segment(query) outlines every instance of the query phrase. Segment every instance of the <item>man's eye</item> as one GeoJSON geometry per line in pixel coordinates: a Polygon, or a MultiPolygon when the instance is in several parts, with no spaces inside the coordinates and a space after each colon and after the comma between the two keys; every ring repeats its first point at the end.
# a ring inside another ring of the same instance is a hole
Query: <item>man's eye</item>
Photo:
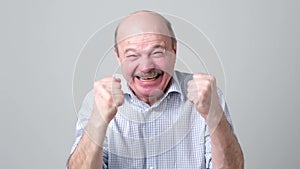
{"type": "Polygon", "coordinates": [[[129,55],[128,55],[125,57],[132,58],[137,57],[137,55],[133,54],[129,55]]]}
{"type": "Polygon", "coordinates": [[[157,51],[152,54],[163,54],[163,51],[157,51]]]}
{"type": "Polygon", "coordinates": [[[152,56],[156,57],[160,57],[164,55],[164,51],[162,50],[159,50],[152,52],[152,56]]]}

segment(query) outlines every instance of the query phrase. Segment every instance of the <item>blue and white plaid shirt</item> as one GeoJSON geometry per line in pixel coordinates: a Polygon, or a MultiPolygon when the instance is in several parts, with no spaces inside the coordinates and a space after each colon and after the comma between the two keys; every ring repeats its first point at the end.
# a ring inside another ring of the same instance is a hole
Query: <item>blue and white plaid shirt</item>
{"type": "MultiPolygon", "coordinates": [[[[175,71],[171,84],[168,90],[161,99],[157,101],[154,105],[150,106],[139,100],[132,92],[129,88],[124,79],[122,79],[122,88],[124,92],[124,104],[118,108],[118,111],[114,119],[109,123],[103,147],[103,168],[123,169],[144,168],[150,169],[159,168],[178,168],[182,169],[186,168],[190,169],[195,168],[205,169],[212,168],[211,143],[207,126],[205,121],[196,110],[194,106],[187,98],[187,82],[192,79],[192,74],[183,73],[175,71]]],[[[78,119],[76,127],[76,140],[71,151],[75,149],[83,133],[93,107],[94,99],[92,90],[86,97],[78,114],[78,119]]],[[[220,101],[229,123],[232,124],[224,98],[220,90],[218,90],[220,101]]]]}

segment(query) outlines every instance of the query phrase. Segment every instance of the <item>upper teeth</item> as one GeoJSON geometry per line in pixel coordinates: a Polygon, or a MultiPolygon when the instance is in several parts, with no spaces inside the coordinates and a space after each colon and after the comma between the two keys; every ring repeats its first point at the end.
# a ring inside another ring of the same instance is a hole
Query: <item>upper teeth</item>
{"type": "Polygon", "coordinates": [[[158,72],[150,72],[152,73],[147,73],[143,74],[140,76],[137,77],[141,80],[147,81],[148,80],[152,80],[156,78],[159,74],[158,72]]]}
{"type": "Polygon", "coordinates": [[[140,77],[143,79],[151,79],[157,77],[155,76],[150,76],[146,77],[140,77]]]}
{"type": "Polygon", "coordinates": [[[158,77],[158,73],[156,72],[150,72],[152,73],[148,73],[141,76],[139,76],[139,78],[144,79],[151,79],[156,77],[157,75],[158,77]]]}
{"type": "Polygon", "coordinates": [[[154,79],[156,77],[140,77],[141,80],[147,80],[154,79]]]}

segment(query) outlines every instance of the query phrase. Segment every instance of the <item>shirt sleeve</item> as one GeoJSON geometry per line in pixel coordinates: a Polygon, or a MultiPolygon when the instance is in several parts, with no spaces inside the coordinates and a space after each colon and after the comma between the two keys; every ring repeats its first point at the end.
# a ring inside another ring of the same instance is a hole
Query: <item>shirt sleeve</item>
{"type": "MultiPolygon", "coordinates": [[[[84,130],[86,126],[92,112],[94,102],[94,98],[93,91],[90,91],[85,97],[82,104],[80,109],[77,114],[78,119],[77,120],[75,134],[76,132],[76,137],[73,145],[71,149],[71,153],[69,154],[72,154],[77,146],[82,136],[85,131],[84,130]]],[[[107,167],[107,154],[103,148],[103,169],[106,169],[107,167]]]]}
{"type": "Polygon", "coordinates": [[[234,132],[234,129],[231,117],[229,111],[225,98],[225,97],[220,89],[218,89],[218,92],[219,100],[223,110],[228,122],[229,122],[231,128],[234,132]]]}
{"type": "MultiPolygon", "coordinates": [[[[208,128],[206,128],[205,139],[205,155],[206,165],[206,169],[212,169],[212,162],[211,145],[211,137],[210,139],[208,128]]],[[[225,99],[225,98],[221,90],[219,88],[218,90],[219,100],[223,110],[228,122],[229,122],[231,128],[234,132],[232,122],[227,105],[225,99]]]]}
{"type": "Polygon", "coordinates": [[[85,97],[81,106],[80,110],[78,111],[77,116],[76,131],[75,130],[76,137],[75,141],[71,149],[71,154],[72,154],[80,140],[83,134],[84,130],[85,127],[87,123],[92,111],[94,98],[93,97],[93,93],[91,90],[85,97]]]}

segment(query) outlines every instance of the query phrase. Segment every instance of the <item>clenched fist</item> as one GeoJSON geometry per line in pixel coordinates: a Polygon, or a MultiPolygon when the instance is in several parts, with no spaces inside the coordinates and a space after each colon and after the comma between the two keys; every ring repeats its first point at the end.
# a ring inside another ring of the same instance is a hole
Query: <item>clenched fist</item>
{"type": "Polygon", "coordinates": [[[188,82],[188,92],[187,96],[190,101],[195,105],[196,109],[207,122],[209,117],[215,119],[217,115],[219,119],[219,115],[223,113],[223,111],[219,101],[218,93],[217,92],[216,81],[214,77],[210,75],[201,73],[199,73],[193,75],[193,79],[188,82]]]}
{"type": "Polygon", "coordinates": [[[118,78],[112,77],[108,77],[95,82],[94,85],[94,92],[95,104],[94,109],[98,109],[97,110],[101,115],[104,121],[108,123],[113,119],[117,112],[117,108],[122,105],[124,101],[124,97],[123,92],[121,89],[121,80],[118,78]]]}

